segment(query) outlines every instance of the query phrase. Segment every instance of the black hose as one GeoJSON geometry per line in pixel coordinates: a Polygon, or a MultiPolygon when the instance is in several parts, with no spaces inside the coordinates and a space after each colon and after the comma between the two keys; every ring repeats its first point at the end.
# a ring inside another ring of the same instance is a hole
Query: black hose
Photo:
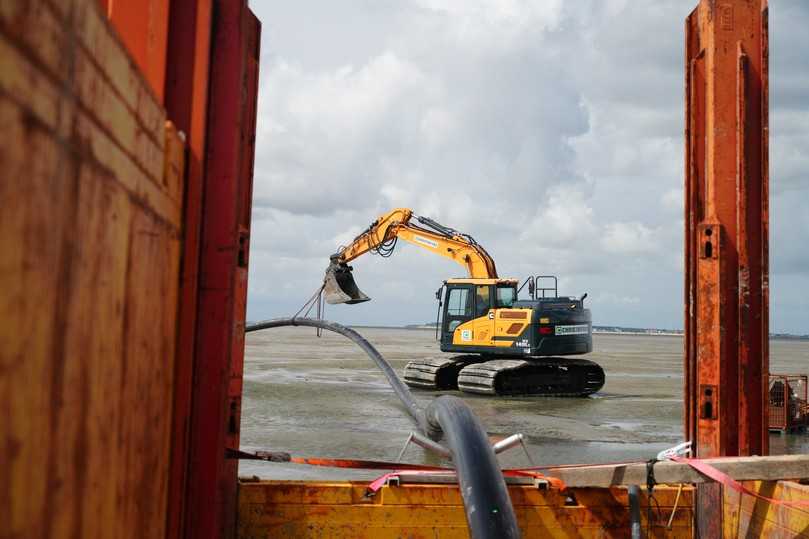
{"type": "Polygon", "coordinates": [[[426,433],[430,430],[427,426],[423,411],[419,407],[408,387],[404,384],[390,365],[372,345],[356,331],[338,323],[324,320],[305,318],[279,318],[246,325],[245,333],[266,329],[288,326],[304,326],[325,329],[338,333],[350,339],[366,352],[387,378],[391,386],[407,411],[422,431],[426,433]]]}
{"type": "Polygon", "coordinates": [[[459,480],[459,485],[463,498],[468,526],[474,538],[520,538],[520,531],[504,479],[486,434],[479,420],[468,406],[460,398],[449,396],[442,396],[432,401],[425,411],[428,424],[444,431],[459,480]]]}
{"type": "Polygon", "coordinates": [[[305,326],[326,329],[343,335],[359,345],[383,372],[397,395],[422,432],[436,440],[445,432],[457,474],[470,534],[474,539],[519,538],[520,532],[502,473],[499,468],[493,449],[479,420],[465,402],[455,397],[443,396],[433,400],[426,410],[421,410],[407,387],[389,364],[373,346],[356,331],[335,322],[306,318],[280,318],[247,325],[244,333],[266,329],[287,326],[305,326]]]}

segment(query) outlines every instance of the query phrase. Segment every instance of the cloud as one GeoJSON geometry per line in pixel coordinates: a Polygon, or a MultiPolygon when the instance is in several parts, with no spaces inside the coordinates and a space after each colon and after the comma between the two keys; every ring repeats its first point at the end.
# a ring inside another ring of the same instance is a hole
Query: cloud
{"type": "MultiPolygon", "coordinates": [[[[503,277],[558,273],[563,293],[578,294],[587,291],[598,323],[682,327],[683,19],[696,1],[630,2],[626,0],[537,1],[521,0],[391,0],[335,2],[272,0],[251,5],[264,23],[255,175],[249,311],[252,318],[289,314],[319,283],[330,254],[389,208],[404,206],[473,235],[494,256],[503,277]]],[[[809,197],[809,106],[808,85],[809,4],[801,0],[775,0],[771,2],[772,290],[780,298],[798,284],[809,289],[805,244],[808,225],[803,208],[809,197]]],[[[434,318],[432,292],[443,279],[464,273],[462,267],[401,243],[392,259],[366,256],[353,262],[358,283],[375,300],[358,306],[331,308],[330,315],[345,322],[412,323],[434,318]]],[[[774,330],[805,332],[809,300],[792,300],[782,316],[773,303],[774,330]]]]}
{"type": "Polygon", "coordinates": [[[605,226],[605,232],[601,242],[602,247],[608,252],[622,254],[630,254],[655,253],[658,249],[659,244],[657,240],[655,231],[638,222],[628,222],[626,223],[610,223],[605,226]]]}

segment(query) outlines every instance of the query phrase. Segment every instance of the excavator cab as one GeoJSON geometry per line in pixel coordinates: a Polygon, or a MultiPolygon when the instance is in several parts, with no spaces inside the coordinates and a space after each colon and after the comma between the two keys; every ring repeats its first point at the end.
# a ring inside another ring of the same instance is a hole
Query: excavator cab
{"type": "Polygon", "coordinates": [[[344,263],[340,263],[332,261],[325,273],[323,290],[326,302],[330,304],[354,304],[368,301],[372,299],[360,291],[355,282],[352,273],[352,267],[344,263]]]}
{"type": "Polygon", "coordinates": [[[470,345],[474,334],[493,334],[494,316],[497,309],[512,307],[517,298],[516,282],[508,280],[499,282],[494,279],[458,279],[445,282],[444,288],[446,292],[441,327],[441,342],[444,347],[451,347],[455,339],[455,332],[458,327],[476,319],[475,327],[461,333],[461,340],[470,345]]]}

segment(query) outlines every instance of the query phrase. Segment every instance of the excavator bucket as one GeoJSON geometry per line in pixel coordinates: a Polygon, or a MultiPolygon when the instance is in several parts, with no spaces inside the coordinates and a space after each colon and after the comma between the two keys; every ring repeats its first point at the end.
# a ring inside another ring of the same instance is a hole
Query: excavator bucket
{"type": "Polygon", "coordinates": [[[324,279],[324,292],[326,302],[330,304],[338,304],[342,303],[353,304],[364,302],[371,299],[358,289],[352,274],[352,267],[345,264],[331,264],[326,271],[324,279]]]}

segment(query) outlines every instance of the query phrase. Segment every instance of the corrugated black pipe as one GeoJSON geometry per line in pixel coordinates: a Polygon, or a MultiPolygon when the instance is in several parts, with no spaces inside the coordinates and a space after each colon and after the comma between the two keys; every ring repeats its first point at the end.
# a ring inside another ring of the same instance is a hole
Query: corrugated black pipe
{"type": "Polygon", "coordinates": [[[460,399],[445,395],[436,399],[422,412],[409,389],[401,380],[394,370],[375,348],[356,331],[335,322],[306,318],[280,318],[247,325],[244,332],[287,326],[305,326],[326,329],[343,335],[359,345],[383,372],[397,395],[422,432],[434,439],[438,439],[445,433],[457,473],[471,537],[478,539],[519,538],[520,532],[502,473],[485,431],[472,410],[460,399]]]}

